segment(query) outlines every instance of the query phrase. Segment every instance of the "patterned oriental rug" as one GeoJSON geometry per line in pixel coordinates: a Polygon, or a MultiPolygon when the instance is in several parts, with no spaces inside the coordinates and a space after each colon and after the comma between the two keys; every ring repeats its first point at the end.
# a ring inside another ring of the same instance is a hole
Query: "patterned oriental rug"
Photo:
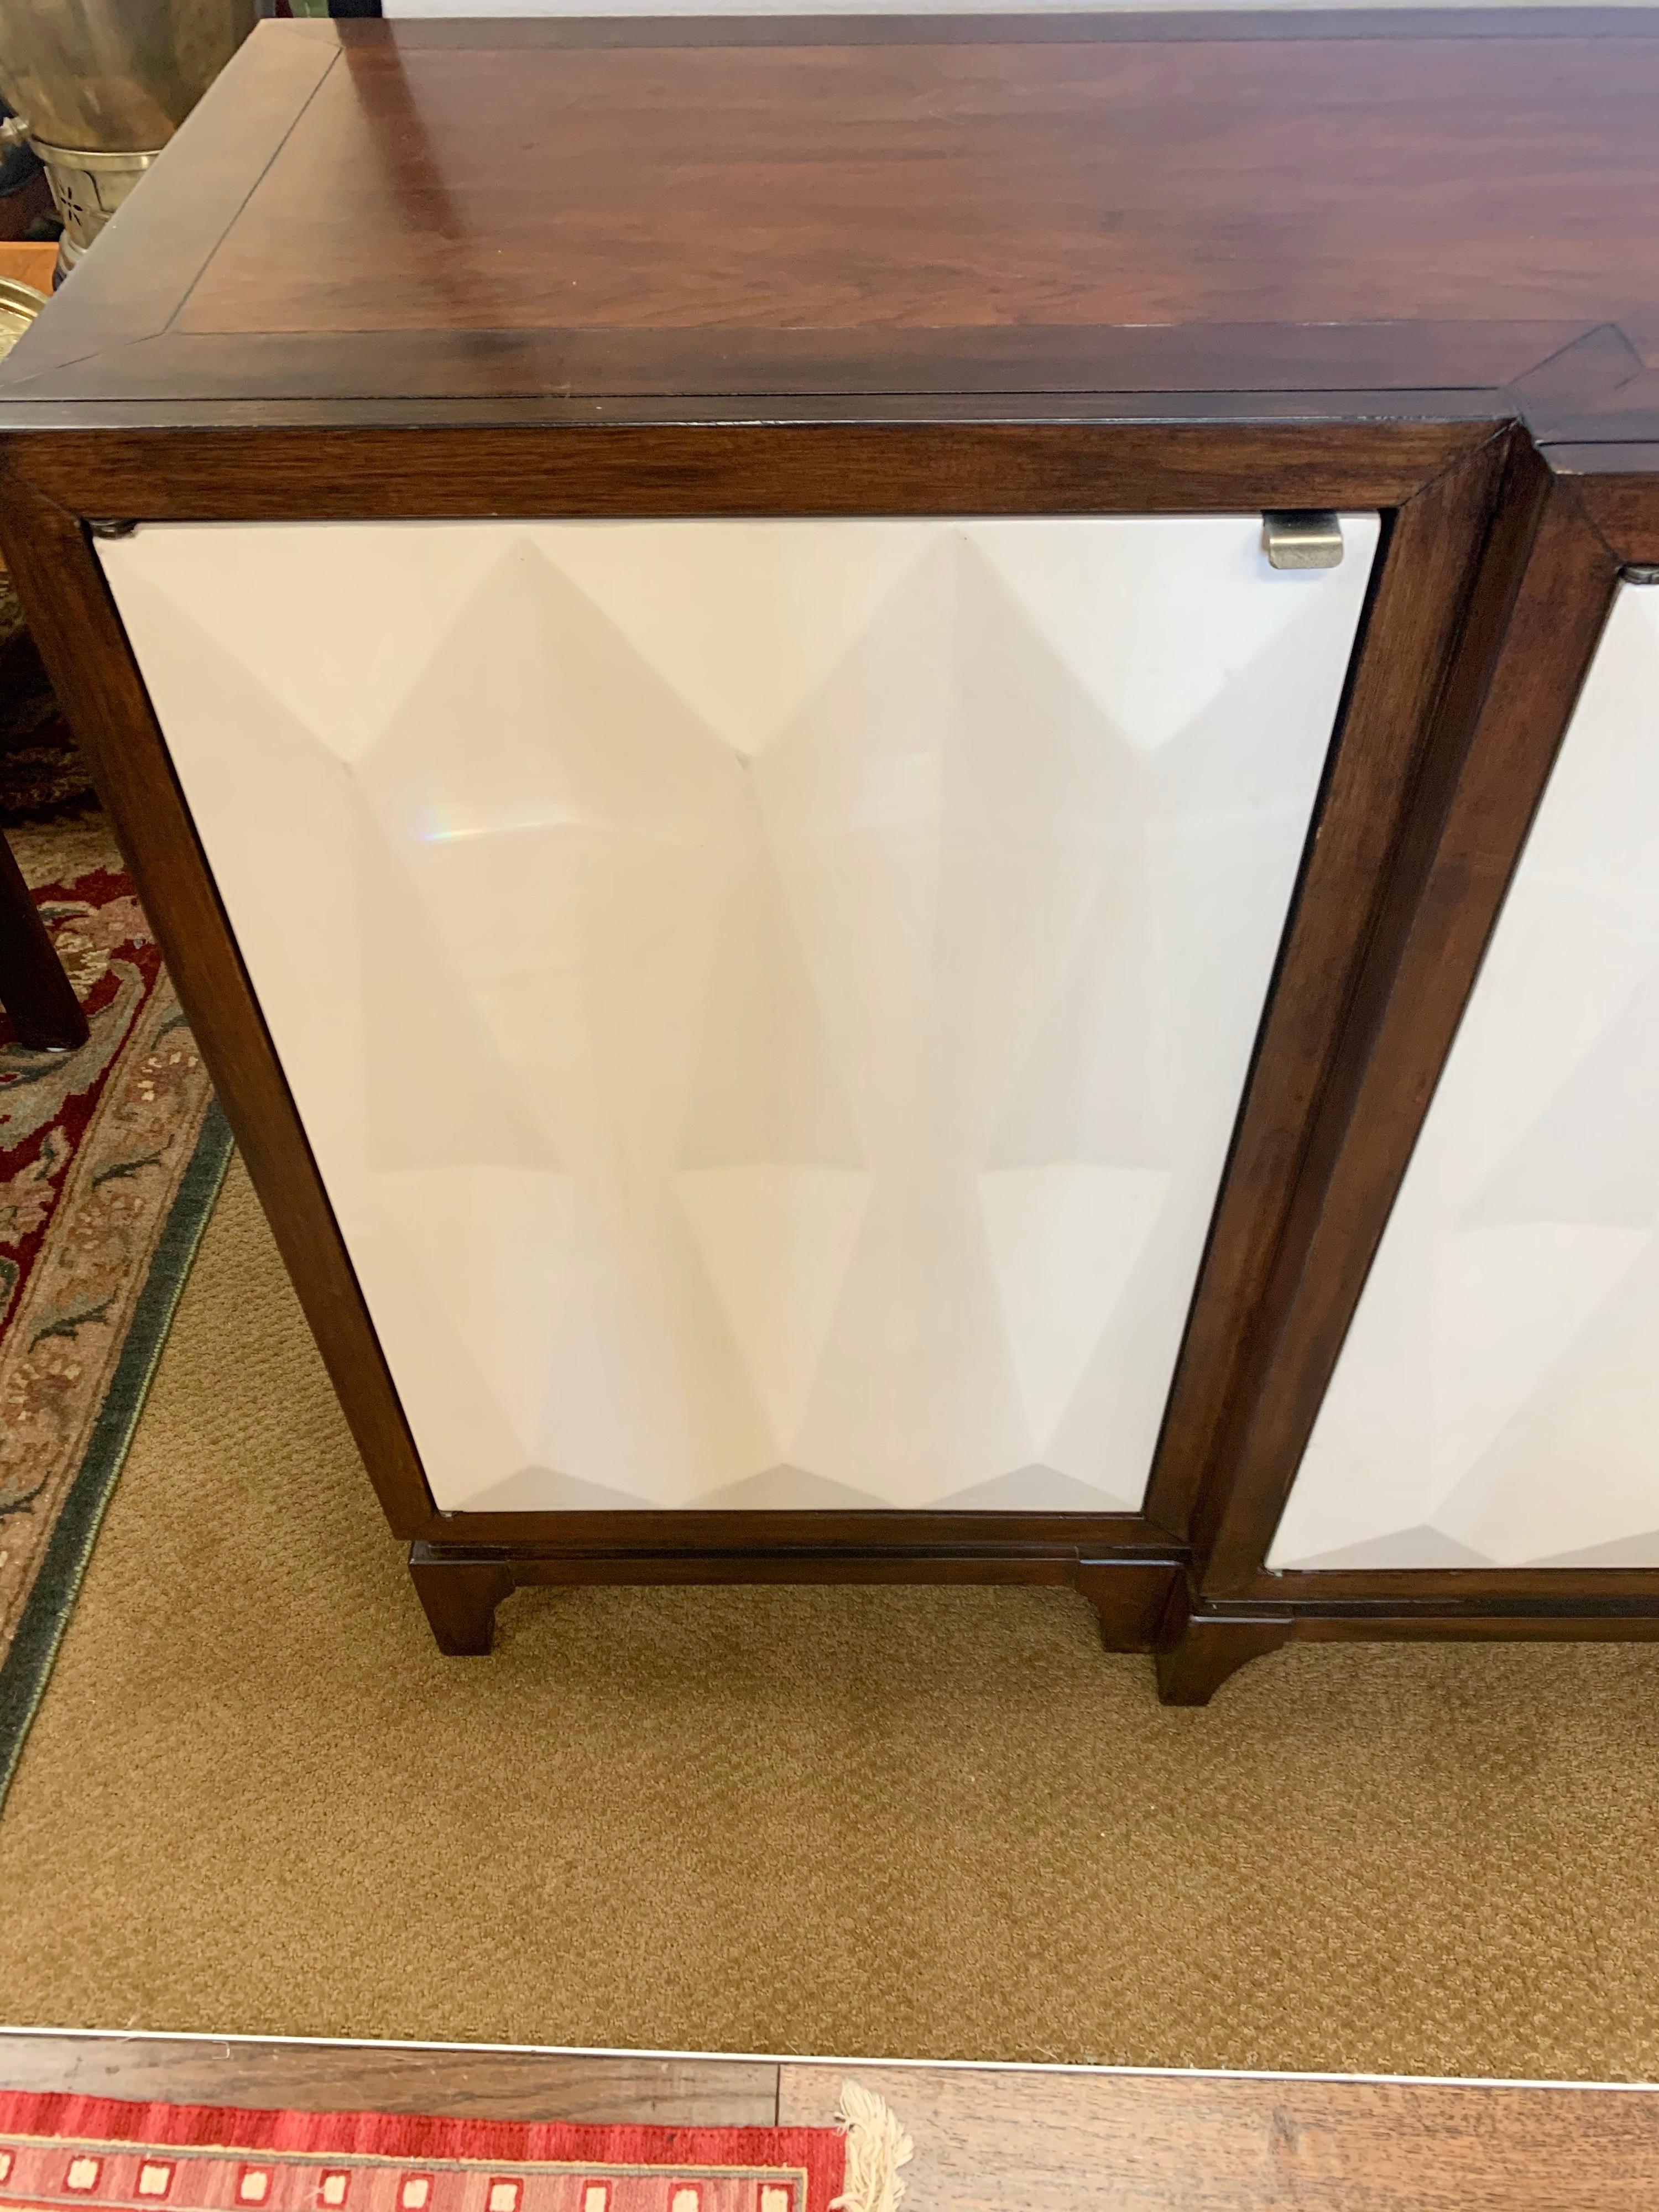
{"type": "Polygon", "coordinates": [[[6,586],[0,581],[0,820],[88,1016],[89,1042],[71,1055],[27,1051],[0,1014],[0,1798],[37,1705],[229,1152],[229,1136],[117,848],[6,586]]]}
{"type": "Polygon", "coordinates": [[[168,2212],[897,2212],[910,2145],[888,2107],[872,2093],[848,2081],[836,2128],[687,2128],[522,2124],[365,2113],[322,2114],[130,2103],[62,2094],[0,2094],[0,2207],[21,2212],[142,2212],[150,2205],[168,2212]]]}

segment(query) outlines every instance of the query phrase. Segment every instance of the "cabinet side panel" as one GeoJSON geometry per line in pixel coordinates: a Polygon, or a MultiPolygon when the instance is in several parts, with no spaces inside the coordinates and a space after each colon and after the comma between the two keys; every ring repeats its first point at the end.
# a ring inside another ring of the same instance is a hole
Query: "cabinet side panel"
{"type": "Polygon", "coordinates": [[[153,526],[100,550],[441,1508],[453,1510],[862,1507],[1102,1513],[1139,1504],[1355,635],[1378,525],[1355,515],[1339,568],[1280,574],[1261,557],[1259,517],[153,526]]]}
{"type": "Polygon", "coordinates": [[[1659,1566],[1659,591],[1623,586],[1551,777],[1319,1415],[1268,1560],[1270,1567],[1659,1566]]]}

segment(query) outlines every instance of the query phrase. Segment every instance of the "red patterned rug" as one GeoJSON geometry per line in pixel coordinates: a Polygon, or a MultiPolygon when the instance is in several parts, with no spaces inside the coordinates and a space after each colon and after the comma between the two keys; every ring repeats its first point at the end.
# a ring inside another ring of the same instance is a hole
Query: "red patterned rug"
{"type": "Polygon", "coordinates": [[[88,1042],[67,1055],[26,1049],[0,1012],[0,1801],[34,1713],[229,1152],[228,1133],[118,851],[3,578],[0,581],[0,822],[88,1018],[88,1042]]]}
{"type": "Polygon", "coordinates": [[[0,2094],[0,2206],[16,2212],[895,2212],[910,2145],[881,2099],[848,2082],[838,2128],[688,2128],[524,2124],[362,2113],[324,2114],[122,2102],[64,2094],[0,2094]]]}

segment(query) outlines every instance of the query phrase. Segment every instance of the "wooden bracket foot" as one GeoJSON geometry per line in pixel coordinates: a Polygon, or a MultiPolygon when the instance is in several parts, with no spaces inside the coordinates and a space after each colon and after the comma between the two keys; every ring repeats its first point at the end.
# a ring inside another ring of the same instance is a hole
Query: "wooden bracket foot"
{"type": "Polygon", "coordinates": [[[1104,1648],[1113,1652],[1148,1652],[1157,1644],[1160,1626],[1183,1571],[1180,1562],[1172,1559],[1121,1559],[1080,1562],[1074,1587],[1092,1604],[1097,1614],[1104,1648]]]}
{"type": "Polygon", "coordinates": [[[1194,1614],[1187,1613],[1184,1595],[1177,1594],[1155,1656],[1159,1698],[1167,1705],[1206,1705],[1218,1687],[1247,1662],[1279,1649],[1291,1636],[1293,1624],[1290,1616],[1194,1614]]]}
{"type": "Polygon", "coordinates": [[[409,1571],[439,1648],[447,1656],[487,1656],[492,1649],[496,1607],[517,1585],[512,1568],[502,1560],[453,1556],[417,1541],[410,1547],[409,1571]]]}

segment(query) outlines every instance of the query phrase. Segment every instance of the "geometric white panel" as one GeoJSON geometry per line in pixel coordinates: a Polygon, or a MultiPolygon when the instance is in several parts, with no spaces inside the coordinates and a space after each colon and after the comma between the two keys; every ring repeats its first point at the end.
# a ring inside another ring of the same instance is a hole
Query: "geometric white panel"
{"type": "Polygon", "coordinates": [[[1622,585],[1402,1184],[1275,1540],[1268,1564],[1279,1568],[1470,1565],[1659,1566],[1659,590],[1622,585]]]}
{"type": "Polygon", "coordinates": [[[99,547],[441,1507],[462,1510],[801,1504],[1109,1511],[1141,1499],[1212,1205],[1343,685],[1377,536],[1375,515],[1347,516],[1338,569],[1276,574],[1243,517],[155,526],[99,547]]]}
{"type": "Polygon", "coordinates": [[[676,1179],[680,1203],[771,1431],[774,1462],[786,1462],[795,1447],[854,1249],[871,1180],[862,1170],[830,1165],[755,1164],[682,1170],[676,1179]]]}
{"type": "Polygon", "coordinates": [[[1033,1443],[1041,1455],[1051,1446],[1089,1360],[1142,1258],[1170,1194],[1168,1170],[1074,1161],[1063,1164],[994,1168],[981,1172],[981,1192],[992,1266],[1000,1291],[1003,1324],[1033,1443]]]}

